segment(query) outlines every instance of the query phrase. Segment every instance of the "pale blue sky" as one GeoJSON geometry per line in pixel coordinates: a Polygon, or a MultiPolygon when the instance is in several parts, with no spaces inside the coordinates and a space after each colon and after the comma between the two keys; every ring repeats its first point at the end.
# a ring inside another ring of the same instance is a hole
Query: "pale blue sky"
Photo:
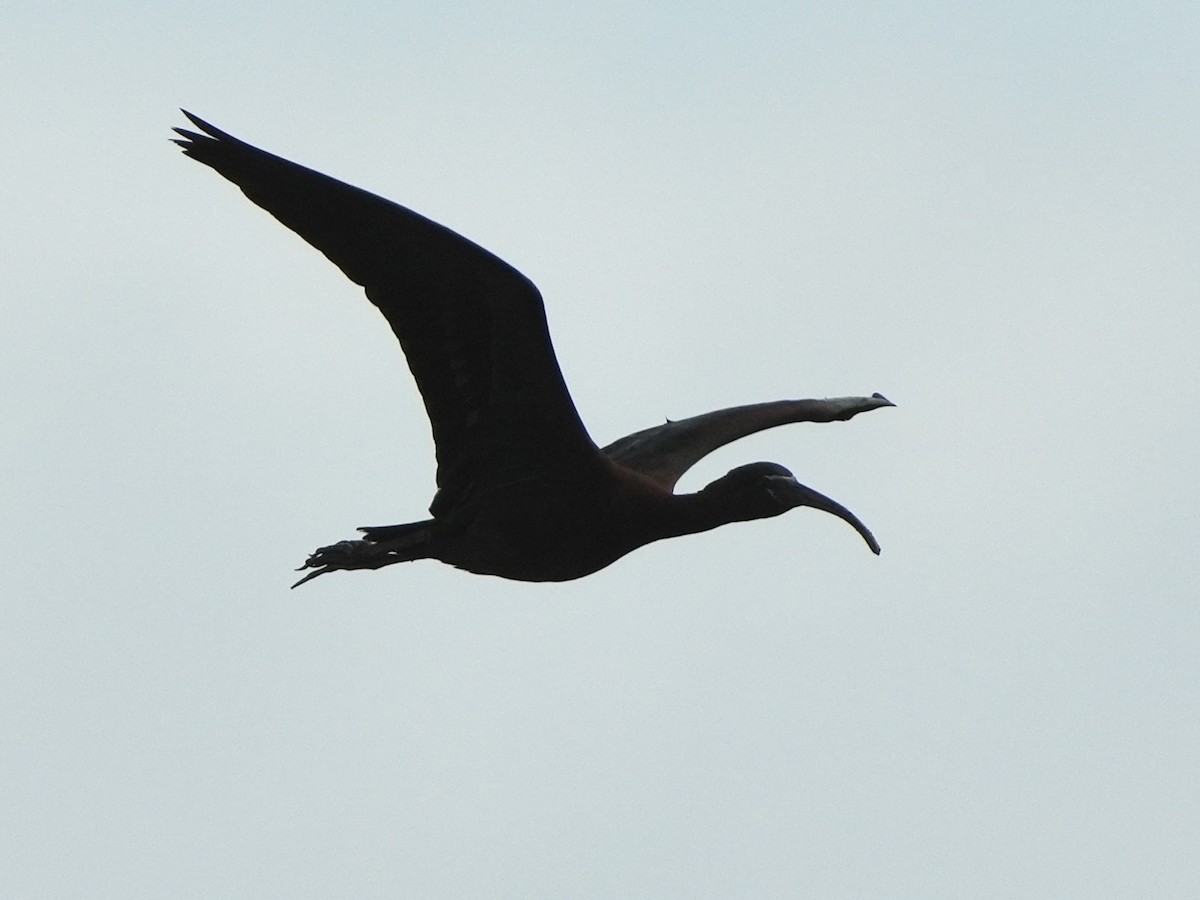
{"type": "Polygon", "coordinates": [[[107,4],[102,8],[16,2],[0,37],[2,397],[0,708],[0,894],[6,897],[1193,897],[1200,893],[1200,565],[1195,552],[1199,303],[1200,14],[1193,4],[535,4],[107,4]],[[774,459],[859,513],[884,545],[877,560],[842,522],[809,511],[652,546],[579,583],[535,586],[471,576],[428,562],[329,577],[289,593],[293,566],[360,524],[419,519],[432,495],[434,458],[420,402],[390,331],[354,285],[225,182],[166,143],[181,105],[255,144],[412,206],[503,255],[541,286],[566,379],[597,441],[727,404],[882,391],[899,405],[844,424],[779,429],[723,449],[684,481],[692,490],[741,462],[774,459]]]}

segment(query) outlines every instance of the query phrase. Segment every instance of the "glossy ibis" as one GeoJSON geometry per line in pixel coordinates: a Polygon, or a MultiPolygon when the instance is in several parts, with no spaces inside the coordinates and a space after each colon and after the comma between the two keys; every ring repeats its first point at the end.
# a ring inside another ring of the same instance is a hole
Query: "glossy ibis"
{"type": "Polygon", "coordinates": [[[802,505],[825,511],[850,523],[876,554],[880,547],[864,524],[844,506],[801,484],[781,465],[761,461],[736,468],[695,494],[674,494],[677,479],[706,454],[738,438],[785,423],[847,420],[861,412],[893,405],[882,396],[779,401],[726,409],[650,428],[599,449],[586,432],[563,380],[550,339],[540,292],[526,277],[480,246],[404,207],[246,144],[184,111],[199,132],[175,128],[184,152],[236,184],[250,199],[327,256],[379,308],[399,340],[426,407],[437,451],[437,488],[428,519],[408,524],[359,528],[364,537],[317,549],[299,570],[312,569],[294,587],[329,571],[377,568],[429,557],[471,572],[527,581],[565,581],[596,572],[634,549],[657,540],[709,530],[726,523],[772,517],[802,505]]]}

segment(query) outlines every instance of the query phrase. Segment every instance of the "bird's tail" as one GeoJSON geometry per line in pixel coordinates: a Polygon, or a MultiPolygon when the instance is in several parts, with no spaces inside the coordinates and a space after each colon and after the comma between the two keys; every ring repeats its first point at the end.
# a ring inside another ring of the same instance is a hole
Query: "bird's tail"
{"type": "Polygon", "coordinates": [[[417,546],[428,540],[433,519],[419,522],[385,526],[362,526],[357,529],[364,537],[365,541],[377,544],[397,542],[403,546],[417,546]]]}

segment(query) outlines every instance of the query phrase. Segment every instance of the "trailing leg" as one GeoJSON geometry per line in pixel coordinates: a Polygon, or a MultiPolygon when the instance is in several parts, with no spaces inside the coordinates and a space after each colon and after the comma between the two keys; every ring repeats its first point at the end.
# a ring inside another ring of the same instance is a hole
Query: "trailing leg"
{"type": "Polygon", "coordinates": [[[331,571],[361,569],[377,569],[392,564],[430,557],[433,519],[420,522],[392,526],[368,527],[357,529],[364,534],[364,539],[343,541],[316,550],[297,571],[314,569],[291,586],[294,588],[318,576],[331,571]]]}

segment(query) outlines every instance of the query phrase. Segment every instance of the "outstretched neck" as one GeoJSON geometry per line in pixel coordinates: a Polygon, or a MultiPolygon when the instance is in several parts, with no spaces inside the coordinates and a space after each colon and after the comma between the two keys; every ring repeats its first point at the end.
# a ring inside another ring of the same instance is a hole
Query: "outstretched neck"
{"type": "Polygon", "coordinates": [[[731,495],[711,485],[696,493],[671,495],[664,505],[664,515],[658,523],[662,532],[655,535],[655,540],[705,532],[726,524],[778,515],[782,510],[747,502],[747,498],[731,495]]]}

